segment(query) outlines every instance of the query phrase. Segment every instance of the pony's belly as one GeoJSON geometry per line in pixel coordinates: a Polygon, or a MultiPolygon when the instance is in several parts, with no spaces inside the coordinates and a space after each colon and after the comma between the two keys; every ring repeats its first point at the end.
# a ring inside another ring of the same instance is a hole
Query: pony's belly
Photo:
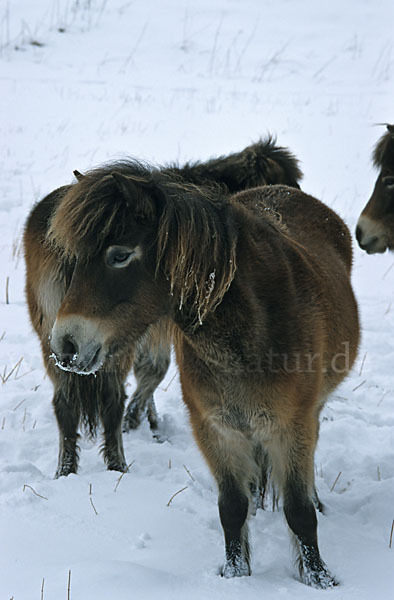
{"type": "Polygon", "coordinates": [[[267,411],[261,410],[257,413],[251,413],[247,411],[237,410],[215,410],[206,419],[210,427],[215,431],[217,436],[227,441],[227,443],[232,444],[236,441],[244,443],[259,444],[268,445],[280,432],[280,426],[275,416],[271,414],[267,411]]]}

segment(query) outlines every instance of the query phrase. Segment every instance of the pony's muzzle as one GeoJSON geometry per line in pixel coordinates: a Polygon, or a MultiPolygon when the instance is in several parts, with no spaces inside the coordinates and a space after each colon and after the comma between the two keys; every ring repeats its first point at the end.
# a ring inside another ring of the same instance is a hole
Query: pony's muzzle
{"type": "Polygon", "coordinates": [[[385,252],[387,246],[381,231],[374,223],[373,221],[365,217],[360,217],[360,218],[355,231],[357,241],[361,249],[367,252],[368,254],[381,253],[385,252]]]}
{"type": "Polygon", "coordinates": [[[372,252],[374,247],[378,241],[378,237],[376,236],[371,236],[367,238],[363,233],[362,229],[358,226],[357,225],[356,232],[356,238],[361,249],[365,250],[368,253],[372,252]]]}
{"type": "Polygon", "coordinates": [[[103,364],[105,357],[105,342],[102,334],[96,323],[93,321],[79,317],[66,317],[55,321],[52,331],[50,345],[52,352],[52,356],[58,368],[67,371],[74,372],[81,375],[87,375],[96,372],[103,364]]]}

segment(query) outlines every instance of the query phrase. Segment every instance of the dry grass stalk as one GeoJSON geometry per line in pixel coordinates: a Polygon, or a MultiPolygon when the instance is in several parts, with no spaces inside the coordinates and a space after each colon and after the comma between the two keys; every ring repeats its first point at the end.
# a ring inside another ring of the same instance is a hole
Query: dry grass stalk
{"type": "Polygon", "coordinates": [[[189,487],[187,486],[185,486],[185,487],[179,490],[175,493],[172,495],[167,504],[167,507],[169,507],[174,498],[179,494],[184,491],[189,487]]]}
{"type": "Polygon", "coordinates": [[[25,398],[17,404],[13,409],[13,411],[16,411],[26,400],[26,398],[25,398]]]}
{"type": "Polygon", "coordinates": [[[382,277],[382,280],[385,279],[385,278],[391,270],[393,268],[394,264],[393,262],[390,266],[385,272],[382,277]]]}
{"type": "Polygon", "coordinates": [[[6,383],[13,373],[19,369],[20,365],[23,360],[23,355],[19,360],[14,366],[9,373],[6,373],[7,367],[6,365],[3,372],[3,375],[0,375],[0,377],[2,381],[3,384],[6,383]]]}
{"type": "Polygon", "coordinates": [[[377,406],[381,406],[380,405],[385,397],[389,392],[387,391],[385,391],[382,396],[377,405],[377,406]]]}
{"type": "Polygon", "coordinates": [[[367,380],[364,380],[354,388],[353,389],[352,391],[354,392],[360,388],[365,384],[367,380]]]}
{"type": "Polygon", "coordinates": [[[37,493],[30,485],[26,484],[24,484],[23,491],[24,492],[26,488],[30,489],[36,496],[46,500],[48,500],[49,499],[37,493]]]}
{"type": "Polygon", "coordinates": [[[339,472],[330,490],[330,492],[333,492],[334,489],[342,473],[343,472],[339,472]]]}
{"type": "Polygon", "coordinates": [[[68,574],[68,578],[67,595],[67,600],[70,600],[71,596],[70,597],[71,589],[71,570],[69,570],[68,574]]]}
{"type": "Polygon", "coordinates": [[[6,302],[7,306],[9,303],[9,278],[7,275],[6,282],[6,288],[5,292],[6,302]]]}
{"type": "Polygon", "coordinates": [[[195,481],[195,479],[189,470],[186,466],[187,465],[183,465],[184,468],[187,473],[192,480],[194,483],[195,481]]]}
{"type": "Polygon", "coordinates": [[[134,464],[135,460],[133,460],[127,467],[125,471],[121,473],[121,474],[117,481],[116,485],[114,489],[114,492],[116,492],[122,478],[123,478],[124,474],[128,472],[132,465],[134,464]]]}
{"type": "Polygon", "coordinates": [[[98,513],[95,507],[91,496],[90,495],[90,499],[89,497],[91,505],[96,515],[98,515],[98,513]]]}
{"type": "Polygon", "coordinates": [[[16,373],[14,378],[15,380],[19,380],[23,377],[24,377],[29,374],[33,372],[36,369],[30,369],[30,370],[18,376],[17,375],[16,373]]]}
{"type": "Polygon", "coordinates": [[[92,498],[92,485],[90,482],[89,487],[89,497],[91,505],[96,515],[98,515],[98,513],[94,505],[92,498]]]}
{"type": "Polygon", "coordinates": [[[361,376],[365,362],[367,355],[367,351],[364,355],[361,365],[360,372],[359,371],[359,376],[361,376]]]}
{"type": "Polygon", "coordinates": [[[390,550],[392,547],[393,538],[394,528],[394,518],[391,526],[390,538],[389,545],[390,550]]]}
{"type": "Polygon", "coordinates": [[[177,374],[178,373],[175,373],[168,384],[165,388],[163,388],[159,386],[159,389],[165,392],[167,392],[169,388],[174,380],[177,374]]]}

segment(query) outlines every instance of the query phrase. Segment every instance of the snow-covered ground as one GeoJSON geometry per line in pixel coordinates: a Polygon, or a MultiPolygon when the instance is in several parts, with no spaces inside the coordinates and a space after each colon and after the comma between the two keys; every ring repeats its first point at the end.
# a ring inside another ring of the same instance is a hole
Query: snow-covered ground
{"type": "Polygon", "coordinates": [[[354,285],[361,309],[363,340],[354,372],[330,400],[324,412],[316,459],[317,485],[328,514],[319,517],[319,537],[323,557],[343,585],[327,592],[310,589],[297,581],[283,512],[259,511],[250,523],[253,546],[253,576],[229,581],[216,576],[223,557],[223,539],[217,511],[215,484],[191,436],[174,366],[159,389],[156,400],[170,440],[160,445],[152,441],[147,425],[125,437],[126,455],[133,467],[119,480],[119,474],[106,471],[96,445],[82,440],[80,474],[53,480],[57,458],[57,429],[51,407],[51,386],[44,374],[38,342],[28,320],[24,292],[24,266],[20,248],[22,226],[32,204],[52,189],[72,180],[72,169],[84,170],[110,158],[131,155],[158,163],[199,159],[239,150],[270,130],[301,159],[305,175],[303,188],[336,209],[353,229],[360,211],[369,196],[375,177],[370,158],[372,147],[384,129],[373,124],[394,120],[393,0],[334,0],[324,3],[313,0],[171,0],[162,2],[151,0],[2,0],[0,7],[0,583],[0,599],[103,600],[285,598],[385,599],[392,597],[394,586],[394,548],[388,548],[394,514],[394,255],[368,256],[355,247],[354,285]],[[188,486],[170,502],[172,494],[188,486]]]}

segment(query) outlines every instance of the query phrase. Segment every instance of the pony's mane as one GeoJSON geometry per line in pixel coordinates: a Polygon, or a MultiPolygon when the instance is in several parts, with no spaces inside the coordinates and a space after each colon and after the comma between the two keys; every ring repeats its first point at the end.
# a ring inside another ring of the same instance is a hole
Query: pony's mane
{"type": "Polygon", "coordinates": [[[283,184],[299,188],[299,181],[304,177],[299,167],[299,163],[295,156],[286,148],[276,145],[276,138],[268,134],[267,139],[261,139],[239,152],[202,162],[189,162],[182,166],[174,164],[168,167],[178,173],[189,181],[199,185],[211,181],[220,181],[231,192],[237,192],[244,189],[266,185],[283,184]]]}
{"type": "Polygon", "coordinates": [[[171,292],[179,302],[178,308],[188,315],[188,320],[195,325],[201,325],[206,315],[217,307],[231,284],[236,270],[236,258],[237,230],[230,202],[216,187],[198,187],[191,184],[177,183],[165,183],[167,201],[160,220],[158,232],[158,268],[161,264],[171,284],[171,292]]]}
{"type": "Polygon", "coordinates": [[[388,131],[380,138],[374,150],[373,155],[373,162],[375,167],[378,168],[388,167],[394,169],[394,135],[392,131],[388,131]]]}
{"type": "Polygon", "coordinates": [[[47,237],[48,242],[66,259],[80,258],[87,260],[98,253],[106,246],[125,236],[135,216],[135,207],[138,203],[138,198],[134,196],[126,199],[120,192],[112,173],[121,173],[135,181],[137,194],[154,194],[159,205],[159,220],[156,224],[157,255],[156,272],[162,269],[169,281],[171,292],[178,303],[178,307],[193,326],[201,324],[207,313],[215,309],[232,282],[236,268],[236,253],[237,233],[230,201],[221,188],[213,184],[200,187],[184,181],[178,174],[148,166],[137,161],[120,161],[89,171],[78,183],[72,184],[59,204],[50,222],[47,237]],[[138,187],[138,182],[148,183],[148,187],[138,187]]]}

